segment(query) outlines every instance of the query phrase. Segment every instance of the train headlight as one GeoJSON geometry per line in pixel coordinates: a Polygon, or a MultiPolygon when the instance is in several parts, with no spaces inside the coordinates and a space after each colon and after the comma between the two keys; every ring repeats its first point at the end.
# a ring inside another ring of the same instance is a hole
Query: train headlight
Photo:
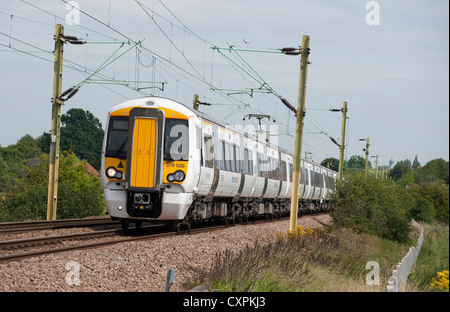
{"type": "Polygon", "coordinates": [[[168,182],[173,182],[174,180],[175,179],[173,174],[169,174],[167,177],[168,182]]]}
{"type": "Polygon", "coordinates": [[[109,167],[106,171],[106,173],[107,177],[113,179],[111,178],[121,179],[123,177],[123,173],[122,172],[117,170],[117,169],[113,167],[109,167]]]}
{"type": "Polygon", "coordinates": [[[184,180],[185,178],[185,173],[183,171],[179,170],[175,172],[174,175],[176,181],[180,182],[184,180]]]}
{"type": "Polygon", "coordinates": [[[175,182],[173,181],[182,182],[185,178],[185,173],[183,171],[179,170],[174,173],[167,175],[167,177],[166,177],[168,182],[175,182]]]}

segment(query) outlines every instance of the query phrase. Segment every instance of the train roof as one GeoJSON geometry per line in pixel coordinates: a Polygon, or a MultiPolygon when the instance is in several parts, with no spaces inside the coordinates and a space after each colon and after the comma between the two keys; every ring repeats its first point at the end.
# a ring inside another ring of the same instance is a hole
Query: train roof
{"type": "MultiPolygon", "coordinates": [[[[251,133],[251,137],[248,132],[245,132],[239,129],[235,129],[232,125],[216,119],[202,112],[198,111],[194,111],[194,109],[184,104],[174,100],[168,98],[151,96],[149,97],[142,97],[126,101],[111,108],[109,112],[111,112],[125,108],[133,106],[150,107],[155,104],[149,105],[145,103],[149,102],[153,102],[158,105],[165,106],[164,104],[177,104],[183,107],[183,113],[188,116],[195,116],[220,126],[224,128],[228,128],[244,136],[249,137],[262,144],[266,145],[270,147],[278,150],[293,157],[293,153],[286,150],[269,142],[259,140],[259,139],[251,133]]],[[[312,161],[309,161],[302,159],[302,161],[321,167],[334,172],[334,171],[312,161]]]]}

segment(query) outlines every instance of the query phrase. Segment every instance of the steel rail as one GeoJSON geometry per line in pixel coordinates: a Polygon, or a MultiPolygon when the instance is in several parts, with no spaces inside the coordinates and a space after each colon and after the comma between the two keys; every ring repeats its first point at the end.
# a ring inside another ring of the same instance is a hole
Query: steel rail
{"type": "MultiPolygon", "coordinates": [[[[48,248],[48,249],[17,253],[0,256],[0,263],[5,262],[20,260],[27,258],[75,250],[80,250],[96,248],[108,246],[125,242],[149,240],[180,235],[191,235],[224,229],[230,227],[230,225],[215,225],[217,226],[202,227],[180,232],[170,231],[172,232],[154,233],[145,235],[124,237],[105,241],[54,248],[48,248]]],[[[102,235],[115,235],[111,232],[124,233],[123,230],[106,230],[97,232],[81,233],[62,235],[58,237],[38,238],[14,240],[10,242],[6,241],[0,242],[0,247],[12,246],[18,243],[26,244],[27,243],[31,244],[39,242],[59,240],[82,239],[89,236],[102,235]]],[[[247,224],[253,224],[261,222],[268,222],[265,220],[260,220],[251,221],[247,224]]],[[[127,231],[130,232],[135,229],[131,229],[127,231]]]]}
{"type": "Polygon", "coordinates": [[[39,220],[19,222],[6,222],[0,223],[0,234],[6,234],[11,233],[33,231],[47,229],[55,229],[75,227],[90,226],[99,225],[118,224],[118,221],[111,221],[111,217],[102,217],[100,218],[93,218],[73,219],[55,220],[51,221],[43,220],[39,220]]]}

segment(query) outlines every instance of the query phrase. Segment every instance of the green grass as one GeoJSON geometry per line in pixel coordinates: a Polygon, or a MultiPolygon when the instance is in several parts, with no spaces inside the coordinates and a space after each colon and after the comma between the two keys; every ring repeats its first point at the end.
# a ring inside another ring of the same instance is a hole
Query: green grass
{"type": "MultiPolygon", "coordinates": [[[[280,234],[275,242],[264,246],[258,244],[254,246],[248,246],[236,255],[228,251],[217,255],[211,268],[207,271],[198,271],[185,287],[190,288],[197,284],[208,283],[211,291],[248,292],[307,292],[386,291],[387,280],[395,266],[407,252],[412,243],[402,244],[367,234],[357,234],[348,229],[340,228],[335,228],[315,232],[311,235],[304,235],[295,239],[289,239],[285,234],[280,234]],[[369,261],[376,261],[379,265],[380,285],[366,285],[366,275],[371,271],[365,267],[369,261]]],[[[414,277],[411,290],[427,291],[432,278],[448,264],[448,227],[436,228],[428,225],[425,229],[426,236],[422,247],[423,257],[419,258],[418,270],[414,277]]],[[[417,241],[417,233],[413,233],[412,238],[413,242],[417,241]]]]}
{"type": "Polygon", "coordinates": [[[415,266],[413,269],[411,274],[408,279],[408,286],[411,290],[418,291],[429,291],[429,285],[433,277],[435,277],[437,272],[449,269],[449,227],[440,223],[436,223],[432,225],[426,224],[420,224],[424,229],[424,241],[415,266]]]}

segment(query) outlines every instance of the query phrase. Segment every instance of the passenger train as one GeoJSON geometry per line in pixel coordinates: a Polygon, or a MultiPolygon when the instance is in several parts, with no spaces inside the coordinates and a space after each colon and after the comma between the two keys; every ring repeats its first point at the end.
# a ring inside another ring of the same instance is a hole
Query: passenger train
{"type": "MultiPolygon", "coordinates": [[[[139,226],[144,222],[163,222],[177,229],[199,222],[217,219],[226,222],[246,221],[253,216],[277,217],[289,212],[292,185],[293,155],[255,136],[218,121],[173,100],[157,97],[147,97],[130,100],[114,107],[108,113],[104,142],[102,150],[101,177],[108,213],[113,219],[120,220],[125,229],[130,222],[139,226]]],[[[299,192],[299,214],[307,212],[327,211],[334,191],[337,173],[324,167],[302,159],[299,192]]]]}

